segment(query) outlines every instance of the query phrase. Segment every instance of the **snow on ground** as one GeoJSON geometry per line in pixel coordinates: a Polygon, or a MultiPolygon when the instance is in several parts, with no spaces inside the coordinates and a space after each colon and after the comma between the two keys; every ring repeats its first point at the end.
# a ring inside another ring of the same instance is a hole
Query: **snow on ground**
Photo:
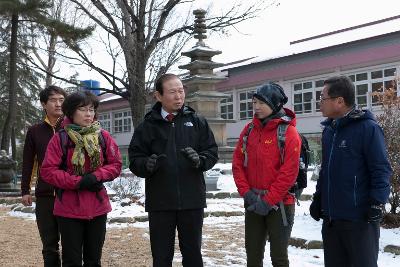
{"type": "MultiPolygon", "coordinates": [[[[312,201],[300,201],[301,205],[296,207],[295,221],[292,232],[292,237],[302,238],[309,240],[322,240],[321,233],[321,228],[322,222],[315,222],[309,215],[309,206],[312,201]]],[[[389,244],[400,246],[400,229],[385,229],[381,228],[380,249],[378,265],[386,267],[396,267],[400,266],[400,256],[396,256],[392,254],[383,252],[383,248],[389,244]]],[[[289,255],[291,266],[300,267],[323,266],[323,250],[306,250],[293,247],[289,247],[289,255]]],[[[205,266],[246,266],[246,260],[245,247],[232,242],[225,250],[235,252],[227,253],[224,259],[225,264],[221,265],[216,263],[214,258],[206,257],[204,259],[205,266]]],[[[207,199],[207,207],[205,211],[243,211],[243,200],[240,198],[227,198],[225,199],[207,199]]],[[[236,192],[236,188],[231,171],[231,164],[216,164],[212,173],[223,171],[218,180],[217,187],[220,192],[236,192]]],[[[232,226],[244,226],[244,216],[236,216],[234,217],[206,217],[204,221],[205,226],[209,227],[213,227],[222,231],[229,231],[232,226]]],[[[112,204],[113,211],[108,214],[108,218],[139,216],[147,216],[143,206],[134,203],[128,206],[122,207],[120,201],[113,201],[112,204]]],[[[310,180],[313,171],[309,171],[308,176],[308,186],[303,192],[303,194],[314,194],[316,182],[310,180]]],[[[9,215],[24,217],[28,219],[35,219],[35,215],[26,213],[16,212],[10,212],[9,215]]],[[[265,253],[264,266],[272,266],[270,261],[269,252],[269,245],[267,242],[265,253]]],[[[148,222],[138,222],[131,224],[135,227],[148,228],[148,222]]],[[[108,227],[126,227],[128,224],[108,224],[108,227]]],[[[181,260],[179,251],[175,251],[175,262],[181,260]]],[[[143,181],[141,181],[142,187],[140,192],[144,193],[143,181]]],[[[203,236],[205,241],[208,236],[203,236]]],[[[234,235],[238,233],[230,233],[234,235]]],[[[146,238],[149,238],[147,234],[146,238]]]]}

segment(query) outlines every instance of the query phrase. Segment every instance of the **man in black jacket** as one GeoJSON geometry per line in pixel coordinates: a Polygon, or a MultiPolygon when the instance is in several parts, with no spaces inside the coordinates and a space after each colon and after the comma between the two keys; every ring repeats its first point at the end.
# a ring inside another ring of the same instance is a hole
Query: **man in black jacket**
{"type": "Polygon", "coordinates": [[[137,176],[145,178],[146,210],[149,214],[150,239],[153,259],[153,267],[172,266],[176,229],[178,230],[179,244],[183,259],[182,264],[189,267],[203,266],[201,251],[202,230],[204,211],[206,204],[203,172],[213,167],[218,159],[218,150],[213,134],[204,118],[197,115],[193,109],[184,105],[185,93],[181,80],[175,74],[165,74],[156,81],[155,86],[156,90],[155,95],[158,101],[145,117],[143,122],[136,128],[129,148],[130,170],[137,176]]]}
{"type": "Polygon", "coordinates": [[[50,140],[59,129],[63,114],[61,108],[61,106],[66,96],[66,92],[59,87],[52,85],[41,91],[39,95],[41,104],[46,114],[45,120],[30,127],[27,132],[24,145],[22,169],[21,189],[22,195],[22,203],[26,206],[32,206],[32,196],[30,191],[33,183],[33,178],[36,177],[35,189],[36,203],[35,211],[37,224],[43,247],[42,252],[44,262],[44,266],[61,266],[59,251],[59,234],[57,221],[53,213],[55,195],[53,186],[43,181],[39,175],[39,170],[45,155],[47,146],[50,140]]]}

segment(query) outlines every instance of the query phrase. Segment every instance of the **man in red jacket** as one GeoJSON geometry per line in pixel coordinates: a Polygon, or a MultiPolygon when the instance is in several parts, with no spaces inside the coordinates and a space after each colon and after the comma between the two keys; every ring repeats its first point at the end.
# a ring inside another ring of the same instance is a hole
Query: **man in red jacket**
{"type": "Polygon", "coordinates": [[[40,101],[46,114],[46,118],[43,122],[33,125],[28,129],[24,145],[23,158],[21,187],[22,195],[22,203],[26,206],[32,206],[32,197],[30,193],[31,188],[34,177],[36,177],[35,191],[36,201],[36,220],[43,247],[42,251],[44,262],[44,266],[61,266],[59,251],[59,234],[57,222],[53,215],[54,197],[54,187],[43,181],[40,176],[38,171],[45,156],[46,149],[49,142],[52,137],[59,128],[62,116],[61,106],[66,96],[66,92],[62,89],[56,86],[49,86],[40,92],[40,101]]]}
{"type": "Polygon", "coordinates": [[[247,258],[247,266],[263,266],[264,250],[267,236],[269,237],[271,258],[273,266],[289,266],[287,247],[294,219],[295,197],[288,191],[295,183],[299,168],[299,161],[301,141],[295,126],[296,122],[294,113],[288,109],[284,109],[283,105],[288,101],[281,86],[274,83],[266,83],[256,90],[253,99],[254,119],[243,129],[233,156],[233,176],[240,195],[244,197],[245,215],[245,242],[247,258]],[[279,124],[286,124],[285,143],[282,152],[279,147],[277,130],[279,124]]]}

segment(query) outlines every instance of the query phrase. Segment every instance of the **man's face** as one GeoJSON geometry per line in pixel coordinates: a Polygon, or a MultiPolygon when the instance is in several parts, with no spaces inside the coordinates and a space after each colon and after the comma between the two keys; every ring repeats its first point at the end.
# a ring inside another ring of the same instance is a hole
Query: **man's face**
{"type": "Polygon", "coordinates": [[[41,103],[43,108],[46,112],[47,116],[55,118],[55,117],[59,117],[63,115],[61,106],[64,101],[65,97],[61,94],[56,94],[58,93],[54,94],[51,94],[49,97],[47,102],[45,103],[41,103]]]}
{"type": "Polygon", "coordinates": [[[173,78],[167,80],[163,82],[162,87],[163,85],[163,92],[162,96],[158,91],[156,91],[155,95],[158,101],[161,102],[162,106],[164,110],[170,113],[176,112],[181,109],[184,103],[185,99],[185,92],[181,80],[177,78],[173,78]]]}
{"type": "Polygon", "coordinates": [[[320,97],[320,109],[322,113],[323,116],[326,117],[334,119],[341,117],[345,111],[346,111],[347,107],[344,101],[343,97],[335,97],[329,96],[328,91],[329,85],[325,85],[320,97]]]}

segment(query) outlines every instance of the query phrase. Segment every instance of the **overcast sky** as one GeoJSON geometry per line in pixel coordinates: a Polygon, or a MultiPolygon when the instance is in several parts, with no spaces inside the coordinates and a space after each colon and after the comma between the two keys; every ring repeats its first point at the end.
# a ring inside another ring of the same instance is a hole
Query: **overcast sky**
{"type": "MultiPolygon", "coordinates": [[[[239,32],[232,29],[229,36],[210,35],[205,43],[212,48],[221,50],[222,54],[213,58],[214,61],[225,63],[254,56],[265,58],[275,57],[318,48],[322,46],[326,46],[389,32],[400,30],[400,19],[390,22],[360,30],[335,35],[321,39],[290,46],[290,42],[312,36],[353,26],[398,15],[400,15],[400,0],[392,0],[368,1],[362,0],[279,0],[279,4],[269,7],[261,13],[260,17],[241,23],[237,28],[239,32]]],[[[231,4],[233,0],[197,0],[194,7],[206,9],[211,2],[216,12],[223,7],[231,4]]],[[[91,71],[86,68],[80,71],[80,79],[96,79],[101,81],[103,86],[108,86],[95,71],[91,71]]],[[[187,50],[196,43],[193,39],[187,46],[187,50]]],[[[184,57],[181,63],[188,63],[184,57]]]]}
{"type": "MultiPolygon", "coordinates": [[[[400,15],[400,0],[365,1],[361,0],[279,0],[280,4],[269,8],[262,13],[260,17],[243,23],[237,28],[246,35],[231,31],[231,36],[223,37],[212,35],[206,42],[210,47],[222,50],[223,54],[214,58],[224,63],[252,56],[273,57],[287,54],[294,51],[311,49],[326,45],[344,42],[394,31],[400,30],[400,19],[375,26],[346,33],[334,35],[330,37],[291,46],[288,44],[292,41],[361,24],[394,16],[400,15]]],[[[231,1],[225,0],[213,1],[222,3],[231,1]]],[[[202,2],[208,2],[208,0],[203,0],[202,2]]]]}

